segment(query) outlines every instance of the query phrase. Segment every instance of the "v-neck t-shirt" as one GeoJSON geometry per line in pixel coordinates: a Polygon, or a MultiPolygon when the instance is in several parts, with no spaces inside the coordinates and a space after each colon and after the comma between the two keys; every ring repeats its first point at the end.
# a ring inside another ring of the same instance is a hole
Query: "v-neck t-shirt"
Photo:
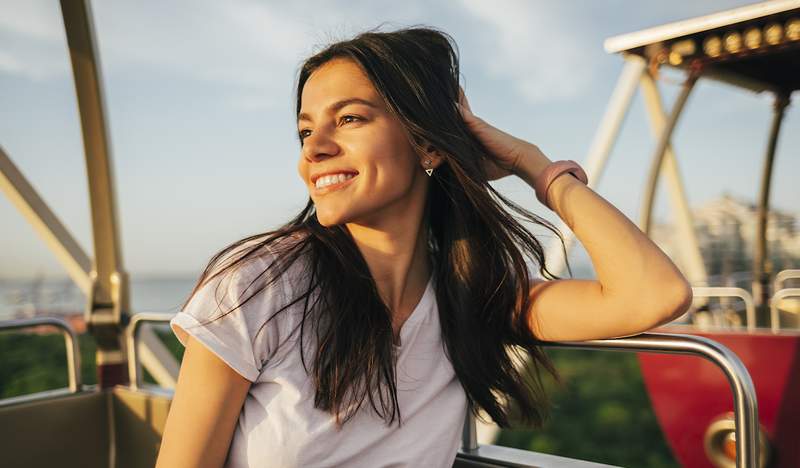
{"type": "MultiPolygon", "coordinates": [[[[249,296],[261,281],[252,282],[271,261],[271,255],[265,254],[229,275],[221,275],[200,288],[190,302],[169,322],[180,343],[186,344],[186,332],[199,341],[234,370],[252,383],[238,419],[225,466],[229,468],[282,467],[451,467],[459,446],[466,409],[466,395],[443,348],[433,277],[429,280],[421,299],[400,329],[400,345],[395,345],[397,393],[402,425],[387,424],[366,401],[353,417],[337,429],[333,414],[314,408],[315,385],[301,363],[299,332],[294,332],[303,313],[303,300],[299,301],[267,321],[276,312],[304,289],[294,290],[294,286],[306,284],[307,269],[301,258],[274,283],[235,310],[222,317],[237,302],[231,299],[249,296]]],[[[314,336],[307,327],[305,341],[314,336]]],[[[307,365],[314,354],[306,351],[307,365]]]]}

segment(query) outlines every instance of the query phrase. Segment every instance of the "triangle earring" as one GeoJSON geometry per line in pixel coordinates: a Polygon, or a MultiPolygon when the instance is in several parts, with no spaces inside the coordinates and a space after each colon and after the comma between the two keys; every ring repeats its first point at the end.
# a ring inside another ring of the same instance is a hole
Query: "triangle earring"
{"type": "MultiPolygon", "coordinates": [[[[431,177],[434,170],[433,168],[426,168],[425,171],[428,176],[431,177]]],[[[427,160],[426,163],[426,165],[430,165],[431,164],[431,160],[427,160]]]]}

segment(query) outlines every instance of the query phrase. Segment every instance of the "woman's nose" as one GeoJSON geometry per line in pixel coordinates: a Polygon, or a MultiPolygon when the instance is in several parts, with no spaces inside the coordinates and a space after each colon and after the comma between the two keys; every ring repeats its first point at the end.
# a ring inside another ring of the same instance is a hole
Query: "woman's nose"
{"type": "Polygon", "coordinates": [[[304,139],[302,152],[305,159],[310,162],[318,162],[338,154],[339,148],[335,141],[327,135],[322,132],[315,132],[304,139]]]}

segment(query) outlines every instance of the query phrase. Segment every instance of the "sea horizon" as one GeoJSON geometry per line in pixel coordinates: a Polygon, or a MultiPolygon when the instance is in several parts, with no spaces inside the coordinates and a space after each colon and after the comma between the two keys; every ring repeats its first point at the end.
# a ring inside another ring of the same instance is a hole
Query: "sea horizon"
{"type": "MultiPolygon", "coordinates": [[[[38,277],[26,277],[18,278],[0,277],[0,320],[43,315],[65,315],[84,312],[86,298],[68,276],[48,276],[42,275],[38,277]]],[[[159,273],[130,275],[131,313],[147,312],[177,313],[193,288],[200,274],[196,273],[159,273]]],[[[570,259],[570,264],[574,278],[588,279],[595,277],[592,265],[570,259]]],[[[566,270],[561,276],[568,277],[566,270]]]]}

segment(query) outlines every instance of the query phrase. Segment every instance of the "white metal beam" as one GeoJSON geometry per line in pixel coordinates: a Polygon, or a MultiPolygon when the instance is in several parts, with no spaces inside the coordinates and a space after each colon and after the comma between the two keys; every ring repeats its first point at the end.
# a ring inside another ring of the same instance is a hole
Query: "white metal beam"
{"type": "Polygon", "coordinates": [[[86,297],[91,289],[90,271],[91,267],[91,260],[68,230],[28,181],[0,145],[0,189],[28,222],[55,255],[70,277],[86,297]]]}
{"type": "MultiPolygon", "coordinates": [[[[666,179],[670,203],[677,231],[678,247],[678,252],[688,280],[694,286],[708,286],[708,278],[696,234],[692,217],[680,171],[671,143],[668,143],[662,162],[661,172],[666,179]]],[[[656,138],[661,134],[666,124],[666,115],[657,84],[649,73],[642,73],[641,82],[642,91],[652,134],[656,138]]]]}
{"type": "Polygon", "coordinates": [[[180,365],[178,362],[154,332],[149,324],[144,324],[138,332],[137,343],[138,348],[137,352],[141,364],[151,375],[158,384],[163,387],[174,389],[176,384],[180,365]]]}

